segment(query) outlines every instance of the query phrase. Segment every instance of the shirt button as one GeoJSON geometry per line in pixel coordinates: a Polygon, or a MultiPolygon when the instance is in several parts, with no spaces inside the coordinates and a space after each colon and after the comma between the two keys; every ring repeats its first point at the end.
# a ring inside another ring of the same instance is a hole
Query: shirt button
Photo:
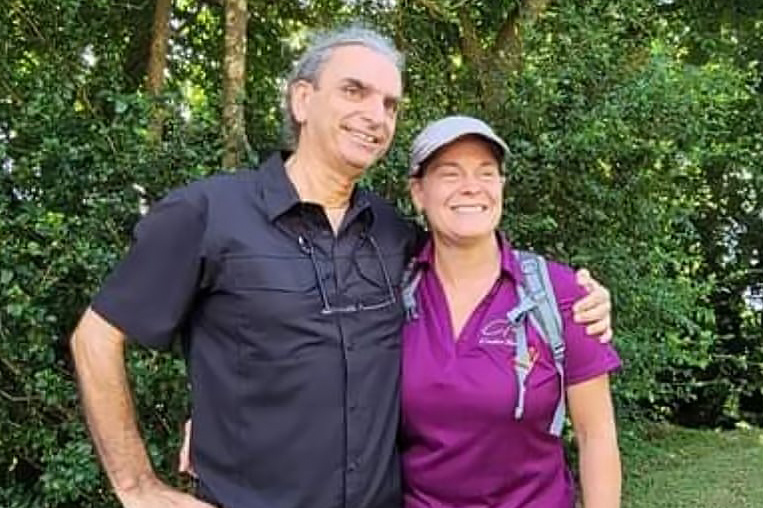
{"type": "Polygon", "coordinates": [[[357,461],[352,461],[348,466],[348,471],[353,472],[357,470],[358,466],[359,465],[357,461]]]}
{"type": "Polygon", "coordinates": [[[348,341],[345,345],[345,349],[348,351],[353,351],[354,347],[353,343],[349,342],[348,341]]]}

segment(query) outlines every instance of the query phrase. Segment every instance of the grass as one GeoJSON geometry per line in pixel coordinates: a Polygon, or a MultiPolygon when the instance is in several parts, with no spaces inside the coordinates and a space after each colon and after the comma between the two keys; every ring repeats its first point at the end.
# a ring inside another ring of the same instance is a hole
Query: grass
{"type": "Polygon", "coordinates": [[[645,432],[624,435],[621,444],[623,459],[624,479],[623,508],[692,508],[699,507],[722,508],[763,508],[763,429],[742,429],[729,431],[692,430],[666,425],[649,427],[645,432]]]}

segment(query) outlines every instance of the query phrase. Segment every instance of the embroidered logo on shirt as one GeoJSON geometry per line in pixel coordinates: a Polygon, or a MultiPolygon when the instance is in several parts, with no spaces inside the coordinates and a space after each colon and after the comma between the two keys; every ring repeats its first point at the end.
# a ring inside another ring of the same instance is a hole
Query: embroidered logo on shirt
{"type": "Polygon", "coordinates": [[[516,346],[515,335],[515,326],[505,315],[488,321],[480,330],[479,344],[486,345],[495,345],[516,346]]]}

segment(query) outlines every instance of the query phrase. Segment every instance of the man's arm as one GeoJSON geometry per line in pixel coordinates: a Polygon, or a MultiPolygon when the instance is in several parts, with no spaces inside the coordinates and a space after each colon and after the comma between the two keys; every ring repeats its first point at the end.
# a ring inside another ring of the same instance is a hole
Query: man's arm
{"type": "Polygon", "coordinates": [[[585,288],[588,294],[575,303],[573,307],[574,319],[576,323],[587,324],[586,333],[599,336],[599,340],[603,343],[611,341],[613,336],[611,313],[612,305],[609,291],[595,280],[586,269],[576,271],[576,280],[579,285],[585,288]]]}
{"type": "Polygon", "coordinates": [[[153,469],[137,426],[132,398],[126,374],[124,353],[125,335],[89,308],[82,317],[71,338],[71,349],[88,427],[97,452],[113,488],[121,503],[127,508],[211,508],[211,506],[168,486],[159,480],[153,469]]]}
{"type": "Polygon", "coordinates": [[[621,492],[621,466],[617,442],[615,421],[609,386],[608,375],[604,374],[567,388],[567,393],[572,423],[579,452],[579,466],[584,508],[619,508],[621,492]]]}

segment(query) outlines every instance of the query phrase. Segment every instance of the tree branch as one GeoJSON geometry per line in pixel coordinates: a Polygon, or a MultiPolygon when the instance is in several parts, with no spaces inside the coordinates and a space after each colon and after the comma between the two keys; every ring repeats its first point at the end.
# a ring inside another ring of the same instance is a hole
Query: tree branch
{"type": "Polygon", "coordinates": [[[493,43],[491,53],[496,54],[516,46],[516,42],[519,37],[519,29],[518,24],[521,12],[520,6],[516,5],[514,9],[509,13],[499,29],[493,43]]]}
{"type": "Polygon", "coordinates": [[[49,42],[40,29],[34,21],[25,11],[23,7],[16,9],[11,8],[16,11],[24,20],[28,24],[39,39],[43,41],[48,46],[50,45],[49,42]]]}
{"type": "MultiPolygon", "coordinates": [[[[15,104],[19,105],[23,104],[23,100],[21,96],[12,88],[12,86],[3,79],[0,79],[0,84],[6,91],[8,95],[15,104]]],[[[10,72],[4,69],[3,73],[8,73],[5,75],[10,75],[10,72]]]]}
{"type": "Polygon", "coordinates": [[[461,41],[462,51],[467,60],[481,70],[484,62],[485,52],[480,43],[477,30],[466,8],[460,8],[456,11],[459,23],[459,29],[461,36],[461,41]]]}
{"type": "Polygon", "coordinates": [[[524,0],[517,3],[515,8],[509,13],[498,31],[493,44],[490,49],[491,58],[502,60],[507,68],[511,70],[519,70],[522,64],[523,48],[521,29],[521,24],[527,25],[535,22],[548,7],[552,0],[524,0]]]}
{"type": "Polygon", "coordinates": [[[551,4],[553,0],[526,0],[525,7],[525,12],[524,16],[527,21],[533,24],[547,8],[551,4]]]}
{"type": "MultiPolygon", "coordinates": [[[[0,362],[9,371],[16,377],[21,377],[21,369],[9,360],[0,356],[0,362]]],[[[2,336],[5,336],[4,332],[2,336]]]]}
{"type": "Polygon", "coordinates": [[[418,4],[422,6],[428,10],[432,13],[441,18],[446,20],[450,20],[447,10],[436,0],[415,0],[418,4]]]}
{"type": "Polygon", "coordinates": [[[521,58],[522,44],[520,29],[520,22],[527,24],[533,24],[548,7],[552,0],[524,0],[519,4],[509,13],[498,31],[491,49],[491,54],[497,56],[503,54],[510,56],[515,56],[521,58]]]}
{"type": "Polygon", "coordinates": [[[18,396],[12,395],[5,391],[0,388],[0,397],[10,402],[15,403],[22,403],[31,402],[38,399],[32,397],[26,396],[18,396]]]}

